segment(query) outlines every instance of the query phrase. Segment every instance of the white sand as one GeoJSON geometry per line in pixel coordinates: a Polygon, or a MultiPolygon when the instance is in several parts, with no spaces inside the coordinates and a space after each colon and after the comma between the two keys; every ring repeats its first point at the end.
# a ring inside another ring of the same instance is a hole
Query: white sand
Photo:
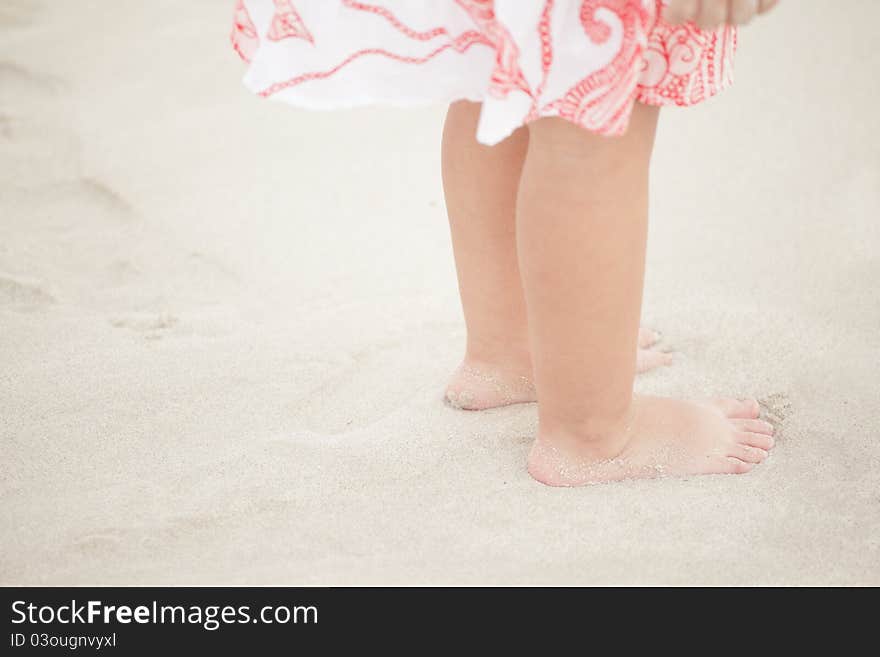
{"type": "Polygon", "coordinates": [[[639,379],[640,390],[679,395],[754,394],[781,420],[781,439],[769,462],[750,475],[634,482],[576,490],[548,489],[533,482],[523,469],[537,414],[531,405],[477,414],[449,410],[438,399],[446,376],[457,363],[464,338],[438,173],[438,138],[444,108],[312,114],[252,98],[238,84],[243,69],[226,44],[231,2],[35,2],[4,0],[0,9],[0,487],[3,584],[430,583],[880,584],[880,298],[880,139],[877,132],[880,5],[869,0],[849,0],[846,13],[821,0],[791,2],[742,34],[737,88],[702,108],[666,112],[658,144],[645,318],[679,354],[674,368],[639,379]]]}

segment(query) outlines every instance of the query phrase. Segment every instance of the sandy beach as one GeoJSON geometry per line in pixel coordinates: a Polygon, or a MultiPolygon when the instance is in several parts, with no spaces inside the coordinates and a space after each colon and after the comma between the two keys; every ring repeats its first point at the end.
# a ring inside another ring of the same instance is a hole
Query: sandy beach
{"type": "Polygon", "coordinates": [[[736,87],[697,109],[664,111],[653,168],[652,214],[644,320],[675,354],[675,365],[638,378],[638,391],[680,396],[754,395],[778,426],[779,442],[768,462],[748,475],[636,481],[578,489],[552,489],[533,482],[523,467],[537,424],[534,404],[474,413],[453,410],[440,401],[445,380],[461,359],[464,335],[439,173],[439,138],[445,107],[310,113],[253,97],[240,85],[244,67],[227,43],[232,1],[148,2],[3,0],[0,17],[0,584],[579,584],[880,585],[880,96],[879,3],[851,0],[845,12],[821,0],[788,2],[741,33],[736,87]]]}

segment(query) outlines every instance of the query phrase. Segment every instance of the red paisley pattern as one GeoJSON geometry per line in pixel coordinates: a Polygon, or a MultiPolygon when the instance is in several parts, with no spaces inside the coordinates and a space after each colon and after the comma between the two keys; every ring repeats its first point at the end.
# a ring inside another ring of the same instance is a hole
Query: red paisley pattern
{"type": "Polygon", "coordinates": [[[489,85],[489,93],[501,99],[516,88],[526,93],[531,93],[529,86],[519,66],[520,52],[514,40],[504,26],[495,16],[493,0],[456,0],[457,4],[465,10],[477,26],[489,45],[495,50],[495,63],[489,85]]]}
{"type": "Polygon", "coordinates": [[[693,25],[671,26],[660,18],[664,0],[528,0],[500,5],[493,0],[384,0],[375,3],[352,0],[297,0],[296,8],[291,0],[236,0],[232,44],[241,57],[252,64],[245,83],[258,94],[309,107],[344,107],[368,103],[448,101],[464,98],[484,101],[478,138],[485,143],[496,143],[522,124],[543,116],[558,116],[603,135],[621,135],[626,129],[633,103],[689,105],[701,102],[730,84],[737,32],[731,28],[704,32],[693,25]]]}
{"type": "Polygon", "coordinates": [[[301,18],[293,6],[290,0],[274,0],[275,12],[267,34],[267,38],[272,41],[279,41],[288,38],[300,38],[313,43],[313,38],[304,24],[301,18]]]}
{"type": "Polygon", "coordinates": [[[245,61],[250,61],[259,46],[259,40],[256,28],[253,23],[243,3],[243,0],[236,0],[234,11],[234,18],[233,27],[231,35],[231,42],[234,48],[245,61]]]}

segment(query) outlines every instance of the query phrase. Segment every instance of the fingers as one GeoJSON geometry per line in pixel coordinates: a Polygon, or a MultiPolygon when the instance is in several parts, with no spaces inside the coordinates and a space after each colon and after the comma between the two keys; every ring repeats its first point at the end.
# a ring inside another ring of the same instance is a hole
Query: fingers
{"type": "Polygon", "coordinates": [[[664,20],[672,24],[679,24],[687,22],[693,22],[702,29],[716,29],[726,24],[733,25],[745,25],[757,14],[769,11],[777,4],[779,0],[670,0],[669,4],[665,7],[663,15],[664,20]]]}
{"type": "Polygon", "coordinates": [[[731,0],[728,21],[734,25],[746,25],[755,16],[758,10],[759,0],[731,0]]]}
{"type": "Polygon", "coordinates": [[[728,17],[729,4],[728,0],[701,0],[700,7],[695,23],[702,29],[713,29],[718,27],[727,21],[728,17]]]}
{"type": "Polygon", "coordinates": [[[698,14],[700,6],[700,0],[671,0],[670,4],[665,7],[663,16],[664,20],[672,24],[679,24],[695,20],[698,14]]]}

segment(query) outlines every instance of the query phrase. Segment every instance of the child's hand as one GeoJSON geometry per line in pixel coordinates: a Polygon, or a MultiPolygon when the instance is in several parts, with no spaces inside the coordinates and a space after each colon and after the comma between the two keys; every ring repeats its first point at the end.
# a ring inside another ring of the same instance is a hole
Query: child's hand
{"type": "Polygon", "coordinates": [[[664,19],[669,23],[676,24],[692,21],[704,29],[714,29],[724,24],[735,25],[747,24],[755,15],[769,11],[777,4],[778,0],[669,0],[663,15],[664,19]]]}

